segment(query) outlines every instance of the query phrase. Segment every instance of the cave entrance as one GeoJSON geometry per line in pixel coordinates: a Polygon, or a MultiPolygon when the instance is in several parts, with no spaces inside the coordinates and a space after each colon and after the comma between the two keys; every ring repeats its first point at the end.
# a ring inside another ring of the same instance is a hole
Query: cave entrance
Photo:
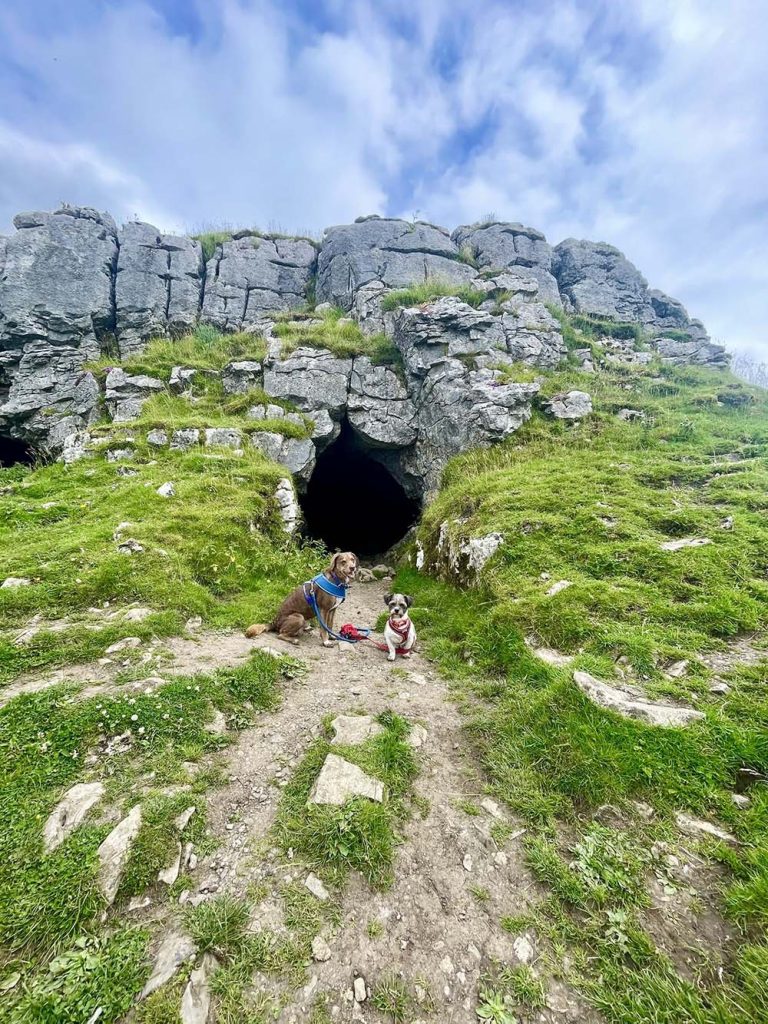
{"type": "Polygon", "coordinates": [[[417,519],[420,511],[420,503],[407,495],[404,489],[387,468],[375,459],[363,445],[345,419],[338,438],[319,456],[305,493],[300,498],[305,524],[305,534],[324,543],[330,549],[351,550],[364,557],[383,554],[404,536],[417,519]]]}
{"type": "Polygon", "coordinates": [[[7,468],[18,464],[30,466],[34,464],[35,454],[31,447],[20,440],[0,434],[0,468],[7,468]]]}

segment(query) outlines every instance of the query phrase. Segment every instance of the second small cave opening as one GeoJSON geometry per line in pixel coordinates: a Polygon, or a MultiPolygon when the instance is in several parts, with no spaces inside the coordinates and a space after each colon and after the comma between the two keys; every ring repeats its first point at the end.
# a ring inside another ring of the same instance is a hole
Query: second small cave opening
{"type": "Polygon", "coordinates": [[[419,501],[409,495],[391,472],[366,449],[345,419],[338,437],[319,457],[305,492],[300,499],[307,536],[324,542],[329,549],[351,550],[365,558],[383,554],[402,538],[418,518],[421,508],[419,501]]]}
{"type": "Polygon", "coordinates": [[[8,468],[15,465],[23,465],[32,466],[35,460],[35,452],[29,445],[18,439],[6,435],[0,434],[0,468],[8,468]]]}

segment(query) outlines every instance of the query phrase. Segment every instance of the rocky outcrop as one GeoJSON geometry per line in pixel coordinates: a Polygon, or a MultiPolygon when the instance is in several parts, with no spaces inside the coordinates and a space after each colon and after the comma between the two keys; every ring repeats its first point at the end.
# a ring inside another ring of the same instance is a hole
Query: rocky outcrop
{"type": "Polygon", "coordinates": [[[561,305],[557,282],[551,271],[552,265],[552,249],[541,232],[518,223],[488,221],[458,227],[451,236],[461,251],[474,260],[480,270],[497,270],[515,267],[527,268],[538,282],[541,301],[561,305]]]}
{"type": "Polygon", "coordinates": [[[657,290],[651,290],[642,274],[618,249],[605,243],[568,238],[554,247],[552,267],[564,306],[567,310],[641,325],[652,330],[672,329],[685,331],[693,341],[709,341],[701,321],[691,319],[681,303],[657,290]]]}
{"type": "MultiPolygon", "coordinates": [[[[320,249],[308,239],[240,231],[219,245],[205,265],[198,241],[162,233],[148,223],[129,223],[118,231],[110,217],[89,208],[64,208],[53,213],[23,213],[15,219],[16,233],[0,240],[0,432],[60,453],[70,462],[87,451],[87,429],[101,414],[97,378],[83,367],[99,355],[136,354],[153,335],[174,336],[203,323],[224,331],[263,332],[268,341],[268,359],[233,362],[221,376],[225,393],[236,395],[261,386],[274,399],[290,401],[314,422],[310,450],[279,441],[281,461],[307,475],[317,453],[336,438],[345,415],[357,436],[403,479],[423,490],[420,477],[427,472],[429,487],[447,457],[466,445],[489,443],[516,429],[528,417],[532,386],[502,385],[493,371],[518,364],[553,369],[565,355],[560,326],[545,304],[562,302],[569,311],[639,324],[654,337],[647,351],[636,351],[634,338],[605,336],[602,361],[645,362],[657,355],[669,363],[724,366],[728,359],[677,301],[653,289],[619,250],[605,244],[568,239],[552,249],[539,231],[516,223],[486,222],[459,227],[452,234],[429,223],[370,217],[326,230],[320,249]],[[365,332],[386,331],[402,352],[404,374],[364,358],[347,359],[307,346],[286,355],[271,330],[277,313],[304,306],[316,282],[317,300],[347,308],[365,332]],[[381,308],[389,291],[432,280],[471,288],[481,296],[471,306],[450,296],[411,309],[381,308]]],[[[166,383],[114,368],[107,377],[106,408],[119,423],[135,419],[147,397],[166,387],[166,383]]],[[[193,392],[197,370],[178,366],[168,385],[172,393],[193,392]]],[[[595,370],[600,364],[582,351],[584,368],[595,370]]],[[[272,451],[279,442],[263,436],[263,449],[272,451]]]]}
{"type": "Polygon", "coordinates": [[[129,222],[119,232],[119,250],[115,287],[116,327],[121,358],[125,358],[143,348],[148,339],[159,336],[172,335],[178,336],[193,329],[197,322],[202,297],[203,277],[203,258],[200,243],[188,237],[161,234],[152,225],[140,222],[129,222]]]}
{"type": "Polygon", "coordinates": [[[414,222],[373,216],[358,219],[354,224],[331,227],[326,230],[318,259],[317,282],[317,298],[350,311],[360,288],[375,285],[375,291],[403,288],[432,278],[456,284],[467,283],[477,276],[476,268],[462,262],[459,248],[445,229],[423,222],[414,222]]]}
{"type": "Polygon", "coordinates": [[[207,265],[202,317],[205,322],[225,331],[242,331],[257,327],[271,313],[302,307],[307,302],[307,290],[314,271],[317,252],[312,243],[301,238],[271,238],[251,232],[239,232],[229,241],[221,243],[207,265]]]}
{"type": "Polygon", "coordinates": [[[84,362],[97,358],[114,325],[112,291],[118,250],[116,226],[109,216],[88,208],[64,208],[54,213],[20,213],[14,220],[16,234],[0,239],[0,427],[31,442],[46,441],[54,418],[66,419],[66,433],[95,419],[98,389],[92,376],[83,372],[84,362]]]}

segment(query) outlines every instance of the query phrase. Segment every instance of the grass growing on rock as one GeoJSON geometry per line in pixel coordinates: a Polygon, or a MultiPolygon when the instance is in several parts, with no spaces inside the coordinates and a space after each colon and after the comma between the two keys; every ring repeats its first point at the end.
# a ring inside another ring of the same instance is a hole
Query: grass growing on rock
{"type": "Polygon", "coordinates": [[[422,284],[416,284],[404,289],[395,290],[386,294],[382,300],[381,306],[384,311],[392,311],[400,308],[421,305],[432,301],[440,297],[453,296],[474,307],[478,306],[489,297],[486,293],[470,286],[430,279],[422,284]]]}
{"type": "Polygon", "coordinates": [[[418,768],[412,750],[407,741],[410,726],[404,719],[390,712],[385,712],[377,718],[384,731],[360,745],[331,744],[327,739],[319,739],[310,748],[283,793],[274,828],[277,841],[285,851],[291,849],[310,866],[318,870],[333,886],[342,886],[350,870],[359,871],[371,885],[381,889],[391,884],[398,825],[407,812],[405,801],[418,768]],[[341,807],[308,804],[310,792],[329,752],[335,754],[355,764],[385,784],[386,794],[383,804],[362,798],[349,800],[341,807]]]}
{"type": "Polygon", "coordinates": [[[315,313],[299,316],[290,313],[282,314],[272,332],[282,340],[282,353],[285,358],[301,346],[326,349],[338,358],[352,358],[356,356],[368,356],[375,365],[400,365],[399,350],[382,334],[364,335],[357,323],[336,307],[323,313],[315,313]]]}
{"type": "MultiPolygon", "coordinates": [[[[157,338],[150,341],[142,352],[130,356],[118,364],[128,375],[148,375],[167,380],[174,366],[182,366],[202,370],[220,370],[232,360],[245,360],[262,361],[266,354],[266,342],[262,336],[249,333],[222,333],[212,326],[201,324],[190,334],[178,339],[157,338]]],[[[91,365],[93,371],[102,375],[116,364],[114,359],[103,358],[91,365]]]]}
{"type": "MultiPolygon", "coordinates": [[[[714,695],[705,656],[739,637],[764,632],[768,621],[768,468],[768,406],[764,395],[719,372],[653,365],[588,376],[570,368],[544,377],[545,396],[578,387],[591,393],[596,414],[577,425],[553,422],[538,414],[506,444],[453,459],[418,532],[429,565],[440,566],[438,539],[441,523],[460,539],[500,532],[504,541],[468,592],[444,582],[405,569],[395,585],[415,596],[413,616],[429,654],[472,693],[470,730],[495,794],[533,827],[526,846],[530,867],[553,894],[537,911],[537,927],[576,966],[566,975],[612,1022],[754,1024],[765,1019],[761,993],[768,982],[768,950],[763,939],[768,909],[768,786],[753,786],[746,811],[731,802],[740,767],[768,774],[768,660],[721,674],[731,692],[714,695]],[[700,852],[728,867],[720,910],[739,924],[744,945],[713,951],[722,975],[718,976],[699,958],[699,977],[680,977],[670,952],[656,948],[644,923],[653,838],[677,836],[673,813],[679,809],[709,819],[735,834],[740,847],[702,843],[700,852]],[[628,682],[654,697],[683,702],[704,712],[705,718],[684,729],[661,729],[621,717],[592,704],[572,682],[572,670],[583,669],[620,686],[628,682]],[[652,818],[617,831],[597,824],[591,817],[598,805],[613,804],[632,823],[636,798],[652,806],[652,818]],[[536,657],[525,640],[574,656],[569,668],[551,668],[536,657]],[[662,543],[683,538],[707,538],[711,544],[665,552],[662,543]],[[683,677],[669,678],[664,669],[683,658],[690,663],[683,677]],[[645,414],[641,421],[623,422],[615,414],[627,406],[645,414]],[[560,579],[571,584],[552,597],[546,591],[560,579]]],[[[511,992],[488,990],[503,1008],[511,992]]]]}

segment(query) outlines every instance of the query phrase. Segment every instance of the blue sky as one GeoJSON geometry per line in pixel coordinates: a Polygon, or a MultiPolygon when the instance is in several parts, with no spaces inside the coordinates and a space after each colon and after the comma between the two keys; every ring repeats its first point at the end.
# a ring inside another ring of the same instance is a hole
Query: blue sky
{"type": "Polygon", "coordinates": [[[273,227],[316,233],[365,213],[417,216],[452,228],[490,214],[538,227],[553,244],[571,235],[618,245],[654,285],[681,299],[719,341],[768,357],[768,0],[559,0],[314,0],[3,0],[0,20],[0,231],[19,209],[55,207],[61,200],[109,209],[119,221],[138,216],[167,230],[187,230],[216,225],[273,227]]]}

